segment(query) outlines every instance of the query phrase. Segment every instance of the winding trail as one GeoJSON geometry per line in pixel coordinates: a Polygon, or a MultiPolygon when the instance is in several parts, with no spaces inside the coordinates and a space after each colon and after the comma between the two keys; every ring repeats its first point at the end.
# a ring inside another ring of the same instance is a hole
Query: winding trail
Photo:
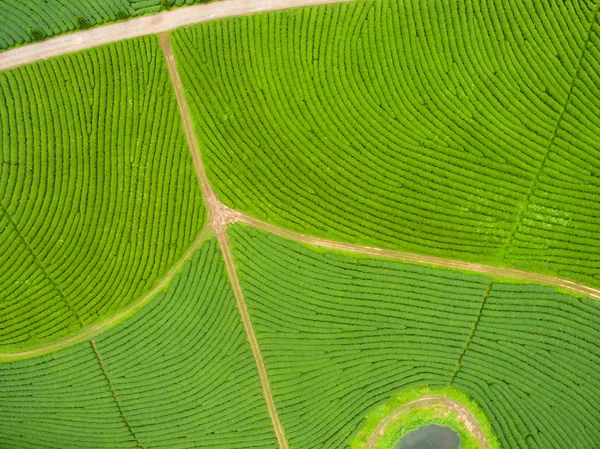
{"type": "Polygon", "coordinates": [[[282,425],[279,419],[273,398],[270,385],[257,339],[254,332],[235,267],[226,230],[231,221],[232,215],[229,210],[219,202],[209,182],[201,160],[199,148],[195,135],[189,111],[172,51],[168,33],[161,33],[159,37],[162,49],[167,62],[170,75],[175,90],[180,112],[183,122],[187,139],[194,163],[196,173],[205,199],[208,207],[211,226],[215,230],[240,314],[241,318],[256,364],[264,396],[280,449],[288,449],[288,445],[282,425]]]}
{"type": "Polygon", "coordinates": [[[166,288],[174,277],[202,244],[212,231],[211,225],[206,224],[199,234],[182,256],[149,291],[119,311],[103,320],[93,325],[87,327],[78,333],[32,349],[15,352],[0,353],[0,363],[7,362],[11,362],[41,356],[91,339],[97,335],[125,320],[140,310],[165,288],[166,288]]]}
{"type": "Polygon", "coordinates": [[[426,396],[407,403],[393,411],[384,418],[373,431],[368,440],[365,449],[374,449],[379,438],[384,434],[386,430],[391,424],[399,419],[406,413],[417,408],[432,407],[440,407],[455,412],[473,436],[478,442],[481,449],[489,449],[489,445],[487,440],[480,425],[475,418],[466,407],[457,402],[442,396],[426,396]]]}
{"type": "Polygon", "coordinates": [[[391,259],[443,268],[455,269],[495,276],[517,279],[549,285],[562,288],[600,300],[600,289],[591,287],[572,281],[538,273],[487,265],[466,262],[425,255],[366,246],[329,240],[311,236],[287,229],[279,227],[237,211],[229,210],[230,217],[228,221],[241,222],[291,240],[324,248],[366,255],[383,257],[391,259]]]}
{"type": "Polygon", "coordinates": [[[5,51],[0,53],[0,71],[9,69],[41,60],[106,44],[126,39],[165,32],[179,27],[222,18],[293,8],[352,1],[353,0],[217,0],[213,2],[179,8],[147,16],[138,17],[122,22],[99,26],[95,28],[58,36],[5,51]]]}

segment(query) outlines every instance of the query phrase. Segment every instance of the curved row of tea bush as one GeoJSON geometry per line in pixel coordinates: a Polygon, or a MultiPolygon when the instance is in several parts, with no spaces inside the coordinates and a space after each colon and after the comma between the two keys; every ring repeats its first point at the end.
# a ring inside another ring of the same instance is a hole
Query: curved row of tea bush
{"type": "Polygon", "coordinates": [[[362,420],[371,408],[402,389],[428,384],[440,387],[447,384],[472,329],[489,280],[479,277],[371,258],[362,258],[316,252],[296,243],[235,224],[229,231],[241,285],[265,363],[279,416],[291,448],[346,448],[362,424],[362,420]]]}
{"type": "Polygon", "coordinates": [[[600,319],[600,303],[589,299],[578,299],[557,293],[549,287],[499,284],[495,284],[486,301],[474,338],[461,362],[461,368],[452,385],[467,393],[479,403],[494,426],[503,448],[596,447],[600,444],[600,386],[597,381],[600,370],[600,335],[597,330],[600,319]]]}
{"type": "Polygon", "coordinates": [[[585,50],[582,55],[577,78],[573,81],[571,95],[537,179],[531,190],[531,198],[523,212],[511,246],[507,253],[507,259],[513,261],[516,266],[542,271],[550,267],[562,276],[577,279],[596,285],[600,283],[600,59],[600,7],[596,6],[596,20],[590,32],[585,50]]]}
{"type": "Polygon", "coordinates": [[[4,50],[14,46],[40,40],[61,34],[147,14],[155,13],[167,8],[206,2],[211,0],[108,0],[86,1],[62,0],[22,0],[18,2],[4,1],[0,2],[0,50],[4,50]]]}
{"type": "Polygon", "coordinates": [[[558,274],[599,285],[597,266],[600,262],[599,189],[600,155],[597,118],[600,114],[597,8],[592,1],[540,2],[486,2],[370,0],[215,21],[173,31],[174,48],[210,178],[218,195],[227,205],[282,226],[323,237],[558,274]]]}
{"type": "MultiPolygon", "coordinates": [[[[240,318],[217,243],[214,237],[205,243],[172,282],[166,293],[161,294],[131,319],[95,338],[96,347],[125,417],[139,442],[146,448],[276,448],[276,440],[263,396],[254,360],[240,318]]],[[[86,343],[39,359],[0,365],[0,447],[21,448],[63,447],[76,448],[110,448],[135,447],[109,390],[90,344],[86,343]]]]}
{"type": "Polygon", "coordinates": [[[49,449],[64,448],[133,449],[137,447],[119,413],[89,342],[35,359],[0,365],[0,447],[8,449],[49,449]]]}
{"type": "Polygon", "coordinates": [[[165,62],[156,37],[149,37],[119,43],[26,66],[0,73],[0,153],[2,160],[0,175],[0,352],[32,347],[66,336],[115,312],[147,291],[182,255],[203,227],[205,211],[165,62]]]}
{"type": "Polygon", "coordinates": [[[292,448],[346,448],[371,408],[401,390],[418,386],[452,386],[468,393],[484,409],[503,448],[597,447],[600,440],[600,387],[596,381],[600,366],[600,336],[596,330],[600,317],[599,302],[571,297],[544,286],[496,283],[482,277],[384,260],[323,252],[237,224],[230,231],[239,277],[265,363],[278,412],[292,448]],[[491,289],[478,315],[485,294],[491,284],[491,289]]]}
{"type": "Polygon", "coordinates": [[[257,371],[215,237],[214,237],[203,245],[202,249],[185,268],[180,280],[169,288],[169,293],[154,301],[131,320],[95,339],[124,412],[142,444],[152,447],[185,448],[193,447],[214,448],[252,448],[276,447],[276,441],[263,396],[257,371]]]}

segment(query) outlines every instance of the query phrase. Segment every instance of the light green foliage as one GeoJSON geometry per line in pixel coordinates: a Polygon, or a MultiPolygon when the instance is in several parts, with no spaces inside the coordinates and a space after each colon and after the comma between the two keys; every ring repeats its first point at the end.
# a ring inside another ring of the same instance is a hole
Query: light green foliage
{"type": "Polygon", "coordinates": [[[0,365],[0,447],[9,449],[32,448],[133,448],[137,445],[125,424],[124,418],[144,448],[262,448],[276,448],[276,441],[262,393],[257,372],[215,238],[205,243],[163,293],[133,318],[96,338],[96,346],[121,408],[117,407],[98,361],[89,342],[41,358],[0,365]]]}
{"type": "MultiPolygon", "coordinates": [[[[159,12],[163,2],[159,0],[102,0],[88,1],[66,0],[23,0],[17,1],[1,0],[0,5],[0,50],[65,33],[130,18],[147,14],[159,12]]],[[[204,3],[210,0],[166,0],[170,7],[204,3]]]]}
{"type": "Polygon", "coordinates": [[[413,431],[417,430],[421,427],[434,424],[451,428],[459,437],[460,444],[459,449],[480,449],[481,447],[473,436],[455,415],[442,416],[445,412],[443,408],[424,408],[409,411],[390,428],[388,432],[379,439],[374,449],[394,449],[402,437],[413,431]]]}
{"type": "Polygon", "coordinates": [[[276,405],[291,448],[346,448],[362,425],[362,420],[375,405],[386,400],[396,391],[426,384],[439,387],[447,384],[474,324],[485,291],[489,283],[485,278],[370,258],[357,258],[344,255],[318,253],[296,243],[236,225],[230,231],[241,284],[265,362],[276,405]]]}
{"type": "Polygon", "coordinates": [[[591,1],[540,2],[369,0],[229,19],[177,30],[173,34],[178,63],[211,181],[221,199],[229,206],[279,225],[317,236],[555,274],[597,285],[600,259],[600,122],[600,74],[598,7],[591,1]]]}
{"type": "MultiPolygon", "coordinates": [[[[220,199],[228,206],[286,228],[329,239],[548,273],[600,286],[600,5],[592,0],[537,1],[361,0],[350,3],[221,20],[174,31],[171,38],[208,176],[220,199]]],[[[309,247],[238,224],[228,230],[243,292],[265,364],[277,411],[291,449],[349,449],[392,405],[428,388],[452,395],[451,387],[465,392],[487,434],[496,434],[502,449],[600,448],[600,303],[560,293],[551,288],[309,247]]],[[[16,352],[69,336],[117,312],[150,290],[182,255],[204,226],[206,214],[169,75],[156,35],[102,47],[0,72],[0,352],[16,352]]],[[[0,449],[43,448],[276,448],[277,444],[253,358],[215,239],[204,244],[167,288],[135,316],[89,341],[36,359],[0,364],[0,449]]],[[[94,4],[61,0],[0,1],[0,49],[73,30],[195,2],[191,0],[104,0],[94,4]]],[[[416,411],[395,428],[392,440],[427,419],[427,411],[416,411]]]]}
{"type": "Polygon", "coordinates": [[[513,262],[515,266],[535,271],[555,271],[562,277],[580,279],[589,284],[599,285],[600,275],[600,19],[600,3],[596,8],[596,18],[588,36],[585,48],[582,52],[577,75],[570,83],[571,93],[535,180],[530,189],[530,199],[521,212],[512,245],[507,249],[507,259],[513,262]]]}
{"type": "Polygon", "coordinates": [[[0,449],[55,449],[59,448],[80,449],[133,449],[137,447],[118,411],[89,341],[77,346],[35,359],[0,365],[0,449]]]}
{"type": "Polygon", "coordinates": [[[0,352],[33,347],[69,335],[115,312],[149,290],[183,253],[202,228],[205,212],[165,62],[155,37],[146,37],[61,57],[0,73],[0,325],[0,352]]]}
{"type": "Polygon", "coordinates": [[[480,306],[489,281],[482,277],[381,260],[317,252],[304,246],[236,224],[230,232],[240,279],[269,375],[276,404],[292,448],[345,448],[363,425],[362,419],[372,408],[402,389],[426,385],[437,387],[451,385],[475,399],[488,418],[503,448],[595,447],[600,439],[600,390],[596,381],[600,366],[600,337],[596,331],[600,315],[600,304],[588,298],[576,298],[555,292],[549,287],[494,282],[477,321],[480,306]]]}
{"type": "Polygon", "coordinates": [[[98,350],[101,354],[125,415],[143,445],[153,448],[275,448],[277,444],[262,393],[255,363],[241,321],[215,238],[205,243],[202,249],[185,268],[180,278],[172,283],[167,294],[159,297],[132,319],[96,338],[98,350]]]}
{"type": "Polygon", "coordinates": [[[461,368],[454,382],[454,387],[463,390],[478,402],[492,423],[503,448],[518,449],[560,447],[597,447],[600,440],[600,386],[597,381],[600,370],[600,335],[597,330],[600,319],[600,304],[588,298],[576,299],[541,286],[495,284],[486,302],[471,345],[461,361],[461,368]]]}
{"type": "MultiPolygon", "coordinates": [[[[379,405],[367,414],[365,426],[360,430],[350,445],[351,449],[364,449],[372,433],[382,421],[392,413],[409,403],[427,396],[442,397],[457,402],[467,409],[482,429],[488,443],[489,448],[498,449],[499,445],[487,418],[475,402],[463,393],[450,387],[432,390],[428,388],[420,388],[405,390],[393,395],[391,399],[379,405]]],[[[434,406],[415,408],[405,412],[387,427],[384,434],[379,437],[375,449],[392,449],[404,435],[425,425],[436,424],[452,428],[460,436],[460,449],[480,449],[478,442],[456,413],[447,408],[434,406]]]]}

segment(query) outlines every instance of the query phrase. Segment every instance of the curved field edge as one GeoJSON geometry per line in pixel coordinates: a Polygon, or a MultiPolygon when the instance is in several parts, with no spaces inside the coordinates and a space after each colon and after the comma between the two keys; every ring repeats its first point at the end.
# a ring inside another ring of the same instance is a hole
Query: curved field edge
{"type": "Polygon", "coordinates": [[[173,31],[174,48],[208,175],[220,199],[229,207],[282,227],[320,237],[544,273],[598,286],[600,200],[597,193],[599,164],[596,116],[600,108],[598,4],[575,1],[545,9],[535,3],[488,5],[478,1],[461,8],[395,1],[353,3],[224,20],[173,31]],[[499,39],[479,39],[486,30],[493,30],[499,39]],[[452,29],[461,37],[453,44],[452,29]]]}
{"type": "Polygon", "coordinates": [[[487,444],[481,446],[461,421],[462,415],[458,416],[459,411],[468,415],[468,411],[461,409],[460,405],[443,397],[432,396],[420,399],[405,405],[405,410],[397,410],[398,417],[379,438],[373,439],[374,444],[367,444],[367,449],[395,449],[401,439],[416,430],[431,425],[443,426],[453,431],[457,435],[460,449],[476,449],[487,448],[487,444]]]}
{"type": "MultiPolygon", "coordinates": [[[[234,211],[226,211],[226,218],[239,226],[249,226],[255,229],[294,241],[317,253],[326,254],[336,254],[359,258],[377,258],[416,266],[431,267],[441,270],[469,275],[480,274],[486,274],[492,282],[508,282],[512,284],[533,285],[554,287],[558,292],[578,298],[592,298],[598,300],[599,298],[579,291],[575,291],[547,282],[536,282],[530,279],[520,278],[480,271],[481,266],[476,270],[452,267],[444,265],[442,261],[430,262],[419,262],[415,259],[404,259],[405,254],[392,252],[386,254],[385,250],[361,247],[357,248],[353,251],[342,244],[341,247],[335,248],[327,244],[334,244],[339,242],[326,242],[325,246],[317,239],[299,237],[297,233],[278,228],[234,211]]],[[[201,245],[203,241],[214,236],[214,231],[210,224],[206,224],[202,231],[194,242],[182,257],[157,283],[151,290],[114,315],[70,337],[61,339],[46,345],[24,351],[0,352],[0,363],[4,363],[32,358],[53,352],[79,343],[94,337],[100,334],[131,317],[152,300],[155,296],[166,288],[171,280],[181,269],[183,265],[201,245]]]]}
{"type": "Polygon", "coordinates": [[[364,426],[357,434],[350,444],[350,449],[390,449],[406,434],[422,426],[432,424],[444,425],[450,427],[459,434],[461,442],[461,448],[468,449],[500,449],[499,443],[492,430],[491,425],[484,413],[475,402],[463,393],[451,387],[435,389],[425,387],[401,391],[393,395],[390,400],[378,406],[368,413],[365,418],[366,422],[364,426]],[[381,429],[378,438],[373,438],[377,429],[388,418],[393,418],[387,424],[386,429],[381,429]],[[429,404],[417,405],[425,399],[435,399],[429,404]],[[461,409],[461,415],[457,414],[455,407],[459,405],[461,409]],[[399,411],[403,412],[394,416],[399,411]]]}
{"type": "Polygon", "coordinates": [[[600,315],[600,303],[588,298],[577,298],[544,286],[489,282],[489,278],[411,265],[378,258],[363,258],[311,250],[304,245],[242,225],[233,225],[229,230],[238,275],[267,370],[275,403],[291,447],[299,449],[318,447],[336,449],[348,446],[363,424],[364,415],[401,389],[425,386],[440,388],[451,386],[469,395],[485,413],[502,447],[560,447],[576,441],[581,447],[593,447],[600,438],[600,413],[595,406],[600,394],[595,378],[600,365],[600,337],[593,331],[600,315]]]}
{"type": "Polygon", "coordinates": [[[166,273],[196,238],[206,220],[206,208],[197,182],[165,61],[155,35],[116,43],[37,63],[0,73],[0,149],[3,161],[0,180],[0,347],[7,351],[25,350],[74,334],[116,312],[144,294],[166,273]]]}
{"type": "Polygon", "coordinates": [[[212,237],[213,231],[209,224],[206,224],[201,232],[192,244],[183,255],[155,285],[147,292],[116,313],[91,326],[87,327],[82,331],[68,337],[57,340],[48,344],[22,351],[6,352],[0,352],[0,363],[6,363],[38,357],[47,354],[72,346],[93,338],[122,323],[130,318],[153,300],[158,295],[165,292],[168,288],[174,277],[180,274],[184,266],[194,255],[206,240],[212,237]]]}
{"type": "Polygon", "coordinates": [[[0,430],[3,445],[12,448],[55,447],[111,449],[165,447],[175,449],[196,448],[260,448],[277,446],[252,356],[238,312],[217,240],[213,237],[205,241],[164,292],[134,317],[90,341],[39,358],[0,365],[0,430]]]}

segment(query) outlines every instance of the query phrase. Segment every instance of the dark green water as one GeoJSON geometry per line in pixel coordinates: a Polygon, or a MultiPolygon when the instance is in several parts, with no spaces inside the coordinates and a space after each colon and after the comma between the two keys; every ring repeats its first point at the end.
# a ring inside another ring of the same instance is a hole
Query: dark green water
{"type": "Polygon", "coordinates": [[[460,443],[460,439],[457,433],[449,427],[436,425],[427,425],[411,432],[402,437],[398,443],[394,447],[394,449],[459,449],[460,443]]]}

